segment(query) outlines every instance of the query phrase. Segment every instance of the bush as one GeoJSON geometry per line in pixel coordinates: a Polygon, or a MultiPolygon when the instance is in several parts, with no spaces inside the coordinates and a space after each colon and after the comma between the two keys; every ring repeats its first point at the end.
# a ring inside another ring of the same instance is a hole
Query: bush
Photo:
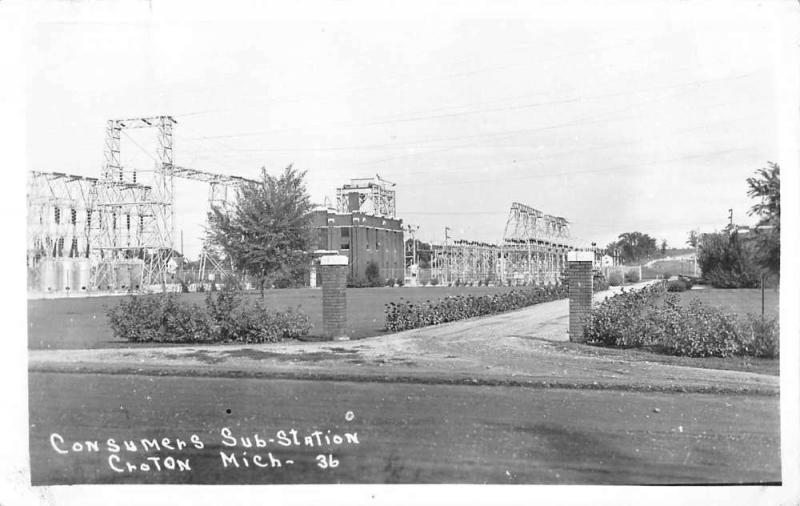
{"type": "Polygon", "coordinates": [[[567,287],[563,285],[554,287],[539,287],[527,290],[514,290],[499,294],[479,296],[469,295],[459,295],[447,297],[433,302],[429,300],[422,303],[414,303],[402,300],[397,303],[390,303],[386,305],[384,313],[386,330],[397,331],[412,329],[479,316],[499,313],[566,297],[568,293],[567,287]]]}
{"type": "Polygon", "coordinates": [[[639,282],[640,281],[640,277],[638,271],[632,270],[631,271],[627,271],[624,276],[626,282],[635,283],[639,282]]]}
{"type": "Polygon", "coordinates": [[[779,358],[779,340],[780,336],[779,323],[779,318],[776,316],[769,316],[765,318],[756,315],[748,314],[740,329],[744,342],[745,354],[757,357],[770,358],[779,358]]]}
{"type": "Polygon", "coordinates": [[[432,278],[430,281],[431,286],[435,286],[439,285],[440,282],[438,278],[432,278]]]}
{"type": "Polygon", "coordinates": [[[611,286],[618,286],[622,285],[623,281],[622,273],[618,272],[613,272],[609,274],[608,279],[608,284],[611,286]]]}
{"type": "Polygon", "coordinates": [[[346,283],[347,287],[354,288],[361,288],[370,286],[368,282],[363,278],[359,276],[355,276],[355,277],[350,274],[347,275],[346,283]]]}
{"type": "Polygon", "coordinates": [[[680,279],[675,280],[671,280],[667,282],[667,292],[685,292],[688,288],[687,283],[680,279]]]}
{"type": "Polygon", "coordinates": [[[777,318],[762,320],[749,315],[743,323],[734,315],[715,307],[705,305],[699,300],[692,300],[686,308],[679,305],[677,295],[663,293],[677,281],[673,280],[667,284],[662,282],[638,291],[625,292],[607,299],[591,312],[590,322],[583,332],[588,343],[622,347],[640,347],[671,355],[698,357],[745,355],[764,357],[777,357],[779,336],[777,318]]]}
{"type": "Polygon", "coordinates": [[[223,290],[215,295],[207,294],[205,311],[200,306],[180,304],[177,294],[132,295],[106,313],[115,336],[133,342],[208,342],[231,341],[251,343],[273,342],[283,339],[292,339],[308,334],[312,326],[307,315],[298,309],[281,312],[270,312],[260,301],[250,304],[243,302],[237,293],[223,290]]]}
{"type": "Polygon", "coordinates": [[[377,263],[373,261],[367,263],[365,271],[365,275],[368,286],[381,286],[383,285],[380,274],[380,269],[377,263]]]}
{"type": "Polygon", "coordinates": [[[664,280],[668,280],[673,276],[668,271],[666,271],[662,273],[662,277],[664,280]]]}
{"type": "Polygon", "coordinates": [[[598,292],[607,290],[609,288],[609,284],[603,274],[599,272],[595,272],[593,276],[593,291],[598,292]]]}
{"type": "Polygon", "coordinates": [[[750,288],[759,286],[760,274],[755,260],[756,256],[756,250],[754,242],[746,238],[740,238],[738,232],[727,233],[703,234],[699,247],[699,253],[697,261],[701,269],[703,280],[717,288],[750,288]]]}
{"type": "Polygon", "coordinates": [[[211,323],[204,311],[196,305],[188,306],[179,304],[177,295],[173,293],[155,295],[132,295],[123,300],[117,306],[107,310],[107,317],[111,328],[115,336],[134,342],[188,342],[209,340],[211,323]]]}

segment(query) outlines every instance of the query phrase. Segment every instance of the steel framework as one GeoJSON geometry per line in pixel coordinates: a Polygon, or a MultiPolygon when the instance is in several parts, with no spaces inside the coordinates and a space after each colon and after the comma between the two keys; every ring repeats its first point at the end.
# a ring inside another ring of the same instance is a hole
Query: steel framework
{"type": "Polygon", "coordinates": [[[350,183],[337,188],[337,212],[346,213],[354,210],[375,216],[388,217],[394,218],[396,213],[396,192],[392,189],[396,184],[385,180],[378,175],[372,178],[351,179],[350,183]]]}
{"type": "Polygon", "coordinates": [[[570,236],[569,223],[566,219],[549,215],[526,205],[514,202],[511,207],[501,243],[497,244],[460,240],[431,245],[431,276],[446,284],[459,283],[474,284],[478,282],[509,285],[558,284],[566,265],[566,255],[568,251],[578,249],[578,243],[570,236]]]}
{"type": "MultiPolygon", "coordinates": [[[[173,166],[167,169],[176,177],[203,182],[209,184],[208,200],[210,208],[217,208],[230,209],[235,202],[237,195],[237,190],[244,184],[258,184],[258,181],[238,176],[225,175],[178,166],[173,166]]],[[[201,254],[198,276],[200,280],[205,280],[207,275],[211,274],[215,276],[218,274],[222,277],[233,271],[233,263],[227,270],[217,255],[212,254],[208,245],[204,244],[201,254]]]]}
{"type": "MultiPolygon", "coordinates": [[[[225,175],[174,165],[172,133],[176,121],[170,115],[120,120],[109,120],[106,124],[103,166],[100,179],[54,172],[50,173],[32,171],[28,183],[28,252],[29,278],[35,287],[47,285],[46,291],[58,290],[70,285],[74,262],[81,261],[80,276],[75,275],[83,289],[95,288],[100,290],[139,289],[168,282],[171,261],[174,255],[175,223],[174,217],[175,177],[208,183],[208,200],[211,207],[229,207],[236,197],[236,187],[257,182],[243,177],[225,175]],[[121,137],[125,129],[154,128],[157,132],[157,147],[152,170],[124,166],[121,162],[121,137]],[[43,265],[47,280],[39,284],[43,265]],[[61,284],[56,283],[58,276],[64,278],[61,284]]],[[[220,262],[211,257],[204,247],[201,257],[202,268],[209,262],[215,271],[224,272],[220,262]]]]}

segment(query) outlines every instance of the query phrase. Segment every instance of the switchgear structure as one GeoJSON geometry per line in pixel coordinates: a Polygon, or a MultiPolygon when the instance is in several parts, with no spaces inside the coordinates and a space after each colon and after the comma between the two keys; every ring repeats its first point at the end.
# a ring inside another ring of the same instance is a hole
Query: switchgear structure
{"type": "MultiPolygon", "coordinates": [[[[43,293],[68,292],[137,290],[170,284],[175,256],[175,178],[183,178],[203,182],[209,185],[209,206],[225,206],[230,204],[239,185],[257,183],[253,180],[177,166],[173,163],[173,127],[178,123],[170,115],[107,121],[103,165],[99,179],[54,172],[31,171],[28,186],[28,248],[29,290],[43,293]],[[156,130],[157,145],[153,168],[127,167],[121,163],[121,135],[125,130],[148,128],[156,130]]],[[[218,262],[211,260],[214,271],[223,271],[218,262]]],[[[204,265],[208,257],[205,248],[200,261],[204,265]]]]}
{"type": "Polygon", "coordinates": [[[459,283],[487,283],[508,285],[557,284],[566,265],[566,252],[583,248],[570,234],[569,223],[565,218],[553,216],[521,203],[515,202],[511,205],[501,244],[462,240],[457,240],[431,245],[431,276],[446,284],[459,283]]]}

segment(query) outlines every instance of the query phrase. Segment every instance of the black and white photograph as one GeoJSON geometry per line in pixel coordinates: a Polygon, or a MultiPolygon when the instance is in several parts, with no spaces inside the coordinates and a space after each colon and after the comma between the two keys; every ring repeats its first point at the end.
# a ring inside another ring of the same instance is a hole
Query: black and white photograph
{"type": "Polygon", "coordinates": [[[800,1],[430,2],[227,2],[56,0],[0,3],[4,29],[5,105],[12,180],[2,209],[9,223],[4,310],[9,421],[1,504],[318,504],[583,503],[798,504],[798,484],[798,212],[800,132],[800,1]]]}

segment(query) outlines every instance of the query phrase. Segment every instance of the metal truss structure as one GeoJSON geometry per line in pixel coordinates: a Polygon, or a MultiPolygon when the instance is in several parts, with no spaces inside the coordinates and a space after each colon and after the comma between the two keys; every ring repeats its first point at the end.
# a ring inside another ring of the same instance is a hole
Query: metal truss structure
{"type": "Polygon", "coordinates": [[[577,242],[570,236],[569,223],[566,219],[549,215],[526,205],[514,202],[511,207],[501,243],[496,244],[459,240],[442,244],[432,244],[431,261],[431,276],[446,284],[459,283],[475,284],[479,282],[508,285],[558,284],[565,268],[567,251],[578,249],[577,242]]]}
{"type": "Polygon", "coordinates": [[[33,171],[29,174],[27,194],[28,204],[27,257],[29,288],[44,292],[63,290],[87,290],[89,283],[89,261],[92,225],[94,221],[94,207],[97,179],[62,173],[33,171]]]}
{"type": "MultiPolygon", "coordinates": [[[[258,181],[242,177],[225,175],[178,166],[172,166],[169,170],[176,177],[207,183],[209,187],[208,200],[210,208],[217,208],[230,209],[236,200],[238,188],[246,184],[258,184],[258,181]]],[[[201,252],[198,276],[200,280],[204,280],[212,276],[216,278],[217,274],[222,278],[233,272],[233,265],[226,269],[219,257],[211,252],[209,246],[205,244],[201,252]]]]}
{"type": "MultiPolygon", "coordinates": [[[[100,179],[59,173],[31,172],[28,184],[28,259],[30,288],[37,291],[64,291],[76,286],[83,290],[136,290],[170,282],[171,262],[174,256],[175,221],[174,217],[175,177],[207,183],[209,187],[208,199],[210,206],[229,208],[236,196],[236,187],[257,182],[246,178],[219,174],[173,165],[172,131],[176,121],[169,116],[107,121],[104,155],[105,160],[100,179]],[[152,128],[157,130],[157,151],[152,169],[125,167],[121,162],[121,135],[125,129],[152,128]]],[[[201,259],[202,269],[210,262],[214,272],[224,273],[223,266],[204,249],[201,259]]]]}
{"type": "Polygon", "coordinates": [[[170,169],[173,162],[172,128],[176,122],[171,116],[155,117],[107,121],[104,156],[105,162],[101,176],[97,184],[97,207],[99,225],[93,247],[95,258],[92,285],[102,290],[117,289],[136,289],[159,284],[164,285],[169,281],[169,267],[174,254],[174,177],[170,169]],[[121,165],[121,134],[125,129],[156,128],[158,145],[155,166],[150,171],[125,166],[121,165]]]}
{"type": "Polygon", "coordinates": [[[502,277],[499,261],[499,249],[497,245],[475,241],[457,240],[451,243],[431,245],[431,276],[446,284],[454,283],[465,284],[490,283],[498,285],[502,277]]]}
{"type": "Polygon", "coordinates": [[[394,218],[396,214],[396,192],[393,188],[396,184],[385,180],[378,175],[372,178],[351,179],[350,183],[337,188],[337,212],[342,213],[352,212],[354,210],[367,214],[376,216],[394,218]]]}

